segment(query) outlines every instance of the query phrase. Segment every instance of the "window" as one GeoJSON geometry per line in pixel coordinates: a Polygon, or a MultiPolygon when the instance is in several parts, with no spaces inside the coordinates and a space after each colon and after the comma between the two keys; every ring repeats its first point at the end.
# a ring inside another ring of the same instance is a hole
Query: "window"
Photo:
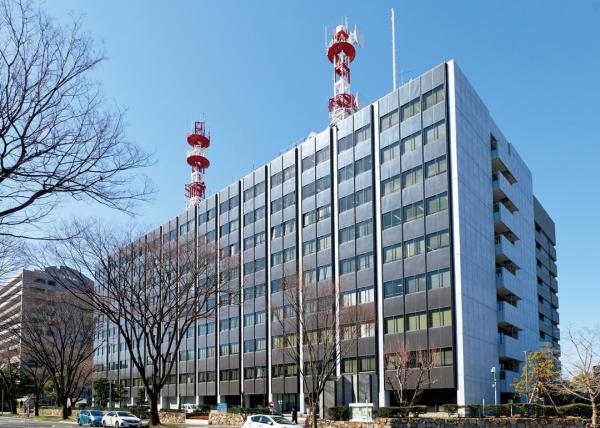
{"type": "Polygon", "coordinates": [[[316,165],[318,165],[329,160],[330,158],[330,151],[329,147],[326,147],[317,151],[315,155],[316,165]]]}
{"type": "Polygon", "coordinates": [[[255,339],[255,351],[262,351],[266,349],[266,339],[264,338],[260,338],[262,339],[255,339]]]}
{"type": "Polygon", "coordinates": [[[423,237],[413,239],[404,242],[404,257],[407,258],[415,256],[424,253],[425,249],[425,241],[423,237]]]}
{"type": "Polygon", "coordinates": [[[390,145],[385,147],[381,149],[380,160],[381,164],[385,164],[384,163],[392,160],[400,156],[400,143],[397,141],[390,145]]]}
{"type": "Polygon", "coordinates": [[[347,326],[343,326],[342,329],[342,340],[350,340],[354,339],[359,336],[358,335],[358,326],[354,325],[351,325],[347,326]]]}
{"type": "Polygon", "coordinates": [[[344,358],[342,361],[342,372],[347,373],[353,373],[357,372],[358,366],[357,359],[355,358],[344,358]]]}
{"type": "Polygon", "coordinates": [[[402,244],[398,243],[391,246],[385,247],[383,250],[383,263],[387,263],[400,260],[402,259],[402,244]]]}
{"type": "Polygon", "coordinates": [[[402,187],[404,188],[412,186],[422,182],[423,174],[421,165],[410,170],[406,171],[402,173],[402,187]]]}
{"type": "Polygon", "coordinates": [[[434,233],[427,235],[427,251],[432,251],[437,249],[444,248],[449,246],[449,234],[448,230],[442,230],[442,231],[434,233]]]}
{"type": "Polygon", "coordinates": [[[436,366],[449,366],[453,365],[453,352],[452,348],[444,348],[437,350],[436,356],[436,360],[434,364],[436,366]]]}
{"type": "Polygon", "coordinates": [[[374,253],[371,252],[363,254],[357,256],[356,261],[356,265],[357,271],[359,271],[371,268],[373,265],[373,254],[374,253]]]}
{"type": "Polygon", "coordinates": [[[397,109],[386,114],[380,118],[380,132],[382,132],[398,124],[399,122],[399,112],[397,109]]]}
{"type": "Polygon", "coordinates": [[[398,208],[388,212],[382,214],[382,226],[384,230],[401,224],[401,209],[398,208]]]}
{"type": "Polygon", "coordinates": [[[317,208],[317,221],[319,221],[330,217],[330,205],[327,205],[317,208]]]}
{"type": "Polygon", "coordinates": [[[405,278],[405,286],[406,294],[414,293],[424,291],[426,290],[426,279],[424,274],[420,274],[422,275],[418,275],[405,278]]]}
{"type": "Polygon", "coordinates": [[[322,251],[331,247],[331,235],[324,235],[326,236],[319,237],[317,240],[317,251],[322,251]]]}
{"type": "Polygon", "coordinates": [[[428,280],[427,278],[428,285],[428,289],[432,290],[433,289],[448,287],[450,286],[450,273],[449,269],[443,269],[435,271],[428,273],[428,280]]]}
{"type": "Polygon", "coordinates": [[[304,271],[303,275],[303,279],[304,283],[315,283],[316,281],[316,271],[315,269],[311,269],[311,270],[304,271]]]}
{"type": "Polygon", "coordinates": [[[370,133],[371,129],[370,124],[367,125],[362,127],[354,132],[355,139],[355,145],[357,145],[361,143],[370,139],[370,133]]]}
{"type": "Polygon", "coordinates": [[[399,174],[393,177],[383,180],[381,184],[381,191],[382,197],[398,191],[401,189],[401,175],[399,174]]]}
{"type": "Polygon", "coordinates": [[[437,140],[446,140],[446,132],[445,121],[443,120],[428,127],[424,131],[424,144],[426,145],[431,143],[437,140]]]}
{"type": "Polygon", "coordinates": [[[350,134],[348,135],[343,137],[338,140],[338,153],[341,153],[353,147],[353,136],[354,135],[350,134]]]}
{"type": "Polygon", "coordinates": [[[372,234],[372,220],[370,219],[365,221],[356,224],[356,239],[372,234]]]}
{"type": "Polygon", "coordinates": [[[384,334],[389,334],[400,333],[404,331],[404,319],[402,315],[397,316],[385,318],[384,323],[384,334]]]}
{"type": "Polygon", "coordinates": [[[254,216],[254,212],[251,212],[244,215],[244,224],[247,225],[253,223],[255,220],[254,216]]]}
{"type": "Polygon", "coordinates": [[[282,279],[275,279],[271,281],[271,293],[274,293],[282,290],[282,287],[283,283],[282,279]]]}
{"type": "Polygon", "coordinates": [[[423,330],[427,328],[427,319],[426,312],[422,312],[418,313],[412,314],[407,315],[407,331],[423,330]]]}
{"type": "Polygon", "coordinates": [[[357,190],[354,194],[343,197],[339,200],[339,213],[343,212],[353,208],[353,207],[362,205],[366,203],[371,202],[372,198],[371,187],[364,188],[366,189],[357,190]]]}
{"type": "Polygon", "coordinates": [[[312,239],[312,240],[304,242],[303,243],[303,255],[307,255],[316,252],[317,248],[316,243],[316,239],[312,239]]]}
{"type": "Polygon", "coordinates": [[[442,85],[428,92],[423,95],[423,111],[445,100],[445,93],[444,86],[442,85]]]}
{"type": "Polygon", "coordinates": [[[317,209],[304,214],[303,215],[303,226],[305,227],[318,221],[330,217],[330,205],[326,205],[318,208],[317,209]]]}
{"type": "Polygon", "coordinates": [[[362,158],[358,160],[354,163],[354,175],[357,176],[362,173],[365,172],[370,171],[372,167],[372,158],[369,154],[369,156],[362,158]]]}
{"type": "Polygon", "coordinates": [[[447,171],[447,163],[445,154],[443,156],[428,162],[425,165],[425,174],[426,178],[432,177],[447,171]]]}
{"type": "Polygon", "coordinates": [[[244,317],[244,326],[250,326],[254,325],[254,314],[245,314],[244,317]]]}
{"type": "Polygon", "coordinates": [[[404,154],[421,148],[422,144],[421,132],[418,132],[402,139],[401,142],[401,146],[402,154],[404,154]]]}
{"type": "Polygon", "coordinates": [[[283,170],[282,172],[283,178],[283,182],[284,182],[292,178],[294,178],[295,174],[295,165],[291,165],[283,170]]]}
{"type": "Polygon", "coordinates": [[[357,289],[356,293],[357,295],[358,304],[362,304],[371,303],[374,301],[374,289],[373,285],[368,287],[364,287],[364,288],[357,289]]]}
{"type": "Polygon", "coordinates": [[[263,181],[254,185],[254,195],[255,197],[265,192],[265,181],[263,181]]]}
{"type": "Polygon", "coordinates": [[[403,212],[402,216],[405,222],[411,221],[419,218],[423,217],[424,213],[423,206],[423,201],[420,201],[403,207],[403,212]]]}
{"type": "Polygon", "coordinates": [[[403,294],[403,283],[402,279],[397,279],[393,280],[384,282],[383,286],[384,290],[384,298],[388,298],[398,296],[403,294]]]}
{"type": "Polygon", "coordinates": [[[330,279],[332,275],[332,272],[331,265],[326,265],[317,268],[317,280],[320,281],[324,281],[330,279]]]}
{"type": "Polygon", "coordinates": [[[302,170],[303,172],[315,166],[315,156],[314,154],[302,159],[302,170]]]}
{"type": "Polygon", "coordinates": [[[431,310],[429,313],[429,327],[432,328],[447,326],[452,326],[451,308],[443,308],[441,309],[431,310]]]}
{"type": "Polygon", "coordinates": [[[338,182],[341,183],[351,179],[354,177],[354,168],[353,164],[350,164],[343,167],[338,170],[338,182]]]}
{"type": "Polygon", "coordinates": [[[420,98],[416,98],[400,107],[401,113],[401,121],[404,121],[411,117],[412,117],[420,113],[421,109],[421,103],[420,98]]]}
{"type": "Polygon", "coordinates": [[[355,268],[355,264],[354,266],[355,261],[354,257],[350,258],[340,260],[339,270],[340,268],[340,275],[346,274],[347,273],[354,272],[355,268]]]}
{"type": "Polygon", "coordinates": [[[446,191],[437,195],[427,198],[426,203],[426,209],[427,215],[433,214],[440,211],[444,210],[448,208],[448,195],[446,191]]]}
{"type": "Polygon", "coordinates": [[[374,337],[375,335],[375,325],[374,321],[369,323],[364,323],[360,325],[360,336],[361,338],[370,337],[374,337]]]}
{"type": "Polygon", "coordinates": [[[341,303],[342,307],[346,307],[355,306],[356,304],[356,292],[354,291],[349,291],[351,292],[347,292],[341,293],[341,303]]]}
{"type": "Polygon", "coordinates": [[[376,361],[374,356],[369,356],[367,357],[360,357],[359,361],[360,369],[361,372],[375,371],[376,369],[376,361]]]}
{"type": "Polygon", "coordinates": [[[346,242],[350,241],[354,239],[355,230],[355,226],[350,226],[339,230],[339,243],[342,244],[346,242]]]}
{"type": "Polygon", "coordinates": [[[229,355],[229,344],[221,344],[220,347],[220,355],[223,356],[229,355]]]}
{"type": "Polygon", "coordinates": [[[257,325],[265,323],[266,317],[266,312],[264,311],[259,311],[254,313],[254,324],[257,325]]]}

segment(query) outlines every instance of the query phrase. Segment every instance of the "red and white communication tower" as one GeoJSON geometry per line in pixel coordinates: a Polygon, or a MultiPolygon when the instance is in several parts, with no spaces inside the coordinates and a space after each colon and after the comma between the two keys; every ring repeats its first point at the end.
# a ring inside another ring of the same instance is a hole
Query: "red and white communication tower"
{"type": "Polygon", "coordinates": [[[356,53],[355,47],[362,44],[357,33],[356,28],[353,32],[349,32],[347,23],[337,26],[331,40],[326,47],[327,57],[333,65],[333,97],[329,99],[329,109],[331,122],[334,123],[354,113],[357,109],[357,104],[355,96],[350,93],[350,63],[354,60],[356,53]]]}
{"type": "Polygon", "coordinates": [[[204,180],[205,170],[209,167],[210,163],[204,154],[210,143],[210,134],[206,132],[205,121],[196,121],[194,124],[194,132],[187,137],[187,141],[191,148],[187,154],[187,162],[192,168],[191,179],[190,183],[185,185],[185,192],[187,200],[187,206],[188,208],[197,204],[204,199],[206,186],[204,180]]]}

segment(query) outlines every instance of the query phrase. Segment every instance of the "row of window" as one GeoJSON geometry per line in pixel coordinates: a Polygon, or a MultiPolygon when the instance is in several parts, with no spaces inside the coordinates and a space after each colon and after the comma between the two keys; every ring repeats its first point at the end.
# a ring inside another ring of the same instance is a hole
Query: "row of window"
{"type": "Polygon", "coordinates": [[[331,178],[329,174],[325,176],[320,178],[315,181],[305,185],[302,188],[302,198],[305,199],[315,195],[322,191],[329,189],[331,186],[331,178]]]}
{"type": "Polygon", "coordinates": [[[331,235],[329,234],[324,236],[323,236],[307,241],[303,242],[303,255],[306,255],[325,250],[331,247],[331,235]]]}
{"type": "Polygon", "coordinates": [[[266,320],[266,313],[263,309],[263,311],[258,311],[253,313],[247,314],[244,315],[244,327],[262,324],[264,324],[266,320]]]}
{"type": "Polygon", "coordinates": [[[280,251],[271,254],[271,265],[276,266],[280,264],[288,262],[296,258],[296,247],[290,247],[280,251]]]}
{"type": "MultiPolygon", "coordinates": [[[[381,195],[385,196],[396,192],[403,188],[406,188],[421,183],[423,179],[423,166],[418,166],[386,179],[382,180],[381,185],[381,195]]],[[[440,174],[447,171],[447,167],[446,156],[444,155],[426,163],[424,168],[425,172],[425,178],[429,178],[440,174]]]]}
{"type": "Polygon", "coordinates": [[[292,165],[282,170],[284,171],[276,173],[275,174],[271,176],[271,188],[272,188],[292,178],[294,178],[296,170],[294,165],[292,165]]]}
{"type": "Polygon", "coordinates": [[[439,122],[426,128],[423,132],[419,131],[389,145],[380,150],[380,163],[382,164],[398,158],[407,153],[421,149],[422,146],[432,143],[438,140],[446,140],[446,128],[445,119],[439,122]]]}
{"type": "Polygon", "coordinates": [[[219,325],[219,330],[220,332],[227,331],[229,330],[238,328],[240,319],[239,316],[235,316],[237,317],[233,317],[225,319],[220,320],[219,325]]]}
{"type": "Polygon", "coordinates": [[[446,191],[437,195],[427,198],[424,205],[422,200],[401,208],[394,209],[382,214],[382,227],[384,230],[401,224],[404,218],[404,222],[408,222],[422,217],[426,214],[428,215],[433,214],[448,208],[448,196],[446,191]]]}
{"type": "Polygon", "coordinates": [[[220,236],[223,236],[229,233],[233,232],[239,228],[239,221],[238,219],[234,219],[229,222],[224,224],[220,226],[220,236]]]}
{"type": "Polygon", "coordinates": [[[244,379],[246,380],[257,379],[262,379],[267,377],[267,370],[265,366],[259,366],[255,367],[248,367],[244,368],[244,379]]]}
{"type": "Polygon", "coordinates": [[[250,300],[266,295],[266,293],[267,289],[266,284],[262,283],[263,284],[257,284],[252,286],[248,286],[244,288],[244,299],[246,300],[250,300]]]}
{"type": "Polygon", "coordinates": [[[344,259],[340,261],[339,270],[340,268],[340,275],[372,268],[374,264],[374,259],[372,251],[367,253],[361,254],[354,257],[344,259]]]}
{"type": "Polygon", "coordinates": [[[252,261],[246,262],[244,264],[244,274],[246,275],[251,274],[257,272],[266,268],[266,259],[267,258],[263,257],[252,261]]]}
{"type": "Polygon", "coordinates": [[[244,352],[246,353],[253,352],[257,352],[266,350],[266,339],[264,338],[256,338],[258,339],[253,339],[245,340],[244,343],[244,352]]]}
{"type": "Polygon", "coordinates": [[[247,188],[244,192],[244,201],[247,201],[264,193],[265,191],[265,182],[263,181],[261,182],[256,184],[248,189],[247,188]]]}
{"type": "Polygon", "coordinates": [[[295,190],[281,197],[276,199],[271,202],[271,214],[275,213],[295,204],[295,190]]]}
{"type": "Polygon", "coordinates": [[[330,158],[330,150],[328,146],[324,148],[319,150],[314,154],[310,155],[307,157],[302,159],[302,170],[303,172],[313,167],[329,160],[330,158]]]}
{"type": "Polygon", "coordinates": [[[445,100],[445,90],[443,84],[422,95],[422,102],[421,98],[417,98],[402,105],[400,108],[388,113],[380,118],[380,131],[382,132],[396,125],[401,121],[404,121],[437,104],[445,100]]]}
{"type": "Polygon", "coordinates": [[[400,260],[403,258],[407,258],[422,254],[426,251],[432,251],[449,246],[449,234],[447,229],[430,234],[425,237],[421,237],[409,240],[383,248],[383,263],[387,263],[400,260]]]}
{"type": "Polygon", "coordinates": [[[326,265],[311,269],[303,272],[303,278],[305,284],[319,282],[328,280],[332,278],[332,265],[326,265]]]}
{"type": "Polygon", "coordinates": [[[370,171],[372,168],[372,159],[371,155],[363,158],[355,161],[353,164],[346,165],[338,170],[338,182],[341,183],[351,179],[360,174],[364,172],[370,171]]]}
{"type": "Polygon", "coordinates": [[[280,335],[272,337],[272,345],[273,349],[294,348],[297,344],[297,336],[294,332],[290,334],[280,335]]]}
{"type": "MultiPolygon", "coordinates": [[[[400,367],[417,368],[419,364],[419,354],[423,355],[423,351],[408,351],[408,357],[401,352],[386,354],[384,359],[385,369],[388,370],[395,370],[400,367]]],[[[432,358],[434,367],[441,367],[453,365],[453,348],[442,348],[440,349],[433,349],[428,351],[432,354],[428,355],[432,358]]]]}
{"type": "Polygon", "coordinates": [[[254,247],[264,243],[266,238],[266,235],[264,231],[260,232],[259,232],[252,236],[244,238],[244,249],[247,250],[254,247]]]}
{"type": "Polygon", "coordinates": [[[368,203],[372,201],[372,188],[368,187],[363,189],[355,191],[353,194],[343,197],[339,199],[339,212],[341,213],[351,209],[362,205],[368,203]]]}
{"type": "Polygon", "coordinates": [[[372,234],[373,228],[372,220],[369,219],[341,229],[339,231],[339,245],[352,240],[361,238],[372,234]]]}
{"type": "Polygon", "coordinates": [[[272,377],[274,378],[292,376],[296,376],[298,372],[296,364],[278,364],[272,366],[272,377]]]}
{"type": "Polygon", "coordinates": [[[227,200],[221,202],[219,207],[220,209],[219,211],[221,214],[225,212],[238,206],[239,206],[240,199],[239,195],[236,195],[231,197],[227,200]]]}
{"type": "Polygon", "coordinates": [[[375,337],[375,322],[368,322],[359,324],[342,326],[341,331],[342,340],[354,340],[360,338],[375,337]]]}
{"type": "Polygon", "coordinates": [[[261,206],[250,212],[244,215],[244,225],[246,226],[255,222],[265,217],[266,211],[266,210],[265,206],[261,206]]]}
{"type": "Polygon", "coordinates": [[[351,358],[346,358],[342,359],[341,369],[343,373],[369,372],[376,370],[376,360],[374,356],[363,356],[365,357],[351,358]]]}
{"type": "Polygon", "coordinates": [[[291,219],[280,224],[276,225],[271,228],[271,239],[275,239],[295,232],[296,228],[296,223],[295,219],[291,219]]]}
{"type": "Polygon", "coordinates": [[[219,348],[220,352],[220,356],[239,354],[239,345],[238,341],[233,343],[221,344],[219,348]]]}
{"type": "Polygon", "coordinates": [[[370,139],[371,133],[371,128],[370,124],[369,124],[357,130],[352,134],[350,134],[339,139],[338,144],[338,153],[341,153],[361,143],[370,139]]]}
{"type": "Polygon", "coordinates": [[[374,302],[374,286],[367,286],[369,287],[364,287],[351,291],[341,293],[341,307],[347,307],[374,302]]]}
{"type": "Polygon", "coordinates": [[[442,309],[437,309],[408,314],[384,318],[384,334],[390,334],[401,333],[405,331],[411,331],[424,330],[428,328],[435,328],[453,325],[452,324],[452,314],[450,308],[440,308],[442,309]]]}
{"type": "Polygon", "coordinates": [[[330,205],[326,205],[316,209],[303,214],[303,227],[306,227],[317,222],[325,219],[330,217],[331,213],[331,209],[330,205]]]}
{"type": "Polygon", "coordinates": [[[431,290],[440,288],[449,287],[451,279],[449,269],[442,269],[427,273],[427,275],[423,274],[387,281],[383,283],[384,293],[384,298],[388,298],[408,294],[425,291],[427,289],[431,290]]]}

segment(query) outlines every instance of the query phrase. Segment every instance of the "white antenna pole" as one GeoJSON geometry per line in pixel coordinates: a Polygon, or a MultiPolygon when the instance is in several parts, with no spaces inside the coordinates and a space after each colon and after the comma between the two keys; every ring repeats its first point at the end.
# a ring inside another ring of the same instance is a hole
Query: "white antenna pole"
{"type": "Polygon", "coordinates": [[[394,10],[392,7],[391,12],[392,34],[392,61],[393,83],[393,90],[395,91],[397,86],[396,83],[396,59],[395,36],[395,17],[394,10]]]}

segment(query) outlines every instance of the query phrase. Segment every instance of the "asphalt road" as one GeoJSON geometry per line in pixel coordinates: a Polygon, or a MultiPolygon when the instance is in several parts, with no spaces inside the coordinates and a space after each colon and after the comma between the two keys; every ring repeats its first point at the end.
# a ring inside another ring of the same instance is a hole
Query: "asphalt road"
{"type": "Polygon", "coordinates": [[[28,427],[63,428],[70,428],[78,426],[76,422],[66,422],[44,421],[35,420],[23,418],[16,418],[4,416],[0,418],[0,427],[5,428],[24,428],[28,427]]]}

